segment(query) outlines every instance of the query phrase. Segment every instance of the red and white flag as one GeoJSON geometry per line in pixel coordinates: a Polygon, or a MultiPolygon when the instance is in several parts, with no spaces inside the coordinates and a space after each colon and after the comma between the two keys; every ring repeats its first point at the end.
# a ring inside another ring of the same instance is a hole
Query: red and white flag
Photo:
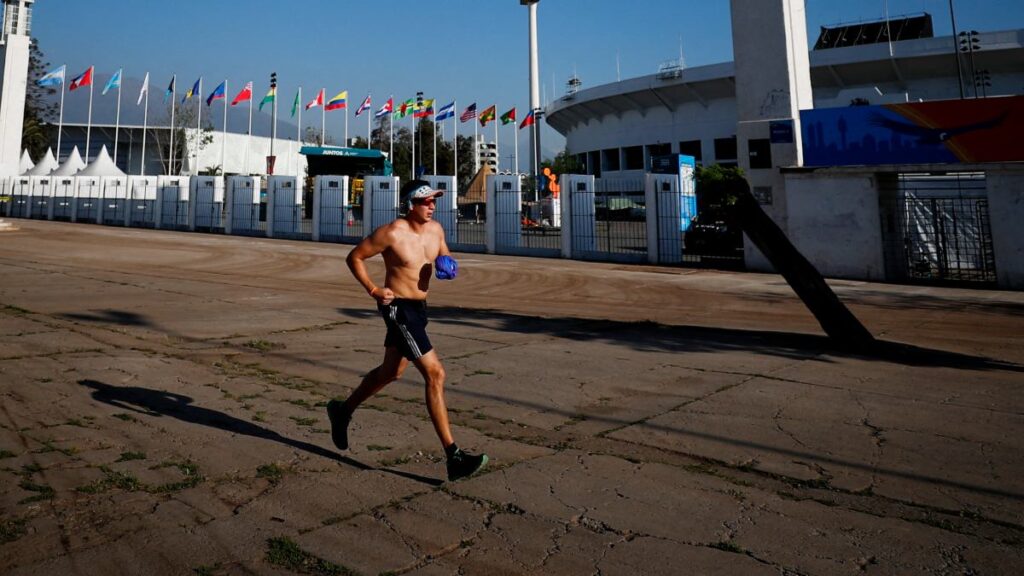
{"type": "Polygon", "coordinates": [[[305,105],[305,111],[315,107],[324,105],[324,101],[325,93],[323,87],[314,99],[305,105]]]}
{"type": "Polygon", "coordinates": [[[246,84],[244,88],[239,92],[231,103],[231,106],[234,106],[242,102],[252,100],[252,83],[251,81],[246,84]]]}
{"type": "Polygon", "coordinates": [[[355,116],[359,115],[363,112],[370,108],[371,102],[371,97],[369,93],[362,103],[355,112],[355,116]]]}
{"type": "Polygon", "coordinates": [[[393,97],[389,97],[389,98],[376,112],[374,116],[378,118],[386,115],[392,112],[394,107],[393,97]]]}
{"type": "Polygon", "coordinates": [[[86,71],[72,80],[69,86],[69,91],[73,91],[78,88],[88,86],[92,84],[94,67],[90,66],[86,71]]]}

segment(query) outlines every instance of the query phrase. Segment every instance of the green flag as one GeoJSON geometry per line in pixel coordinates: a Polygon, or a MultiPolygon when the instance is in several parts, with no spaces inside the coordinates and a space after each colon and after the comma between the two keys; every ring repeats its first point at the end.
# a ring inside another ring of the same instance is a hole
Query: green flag
{"type": "Polygon", "coordinates": [[[266,104],[274,101],[276,97],[276,87],[271,87],[268,92],[261,102],[259,106],[259,110],[261,111],[265,103],[266,104]]]}
{"type": "Polygon", "coordinates": [[[301,90],[297,92],[293,104],[291,111],[291,117],[295,117],[299,104],[301,90]]]}

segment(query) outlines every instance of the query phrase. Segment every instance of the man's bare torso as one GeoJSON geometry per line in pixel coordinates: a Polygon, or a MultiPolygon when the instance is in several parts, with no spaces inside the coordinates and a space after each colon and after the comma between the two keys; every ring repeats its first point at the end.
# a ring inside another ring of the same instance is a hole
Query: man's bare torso
{"type": "Polygon", "coordinates": [[[430,279],[433,273],[433,263],[440,251],[443,230],[438,223],[431,221],[425,223],[417,230],[406,219],[399,219],[389,225],[388,233],[391,238],[390,246],[382,253],[386,267],[385,287],[389,288],[400,298],[422,300],[426,299],[430,279]]]}

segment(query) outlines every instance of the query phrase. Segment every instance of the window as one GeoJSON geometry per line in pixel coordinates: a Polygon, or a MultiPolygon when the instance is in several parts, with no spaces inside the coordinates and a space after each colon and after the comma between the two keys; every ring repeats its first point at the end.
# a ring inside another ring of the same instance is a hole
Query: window
{"type": "Polygon", "coordinates": [[[611,149],[606,149],[601,151],[602,160],[601,165],[602,170],[611,171],[620,171],[620,166],[619,149],[615,148],[611,149]]]}
{"type": "Polygon", "coordinates": [[[624,170],[644,170],[643,153],[643,146],[631,146],[623,148],[624,170]]]}
{"type": "Polygon", "coordinates": [[[727,138],[716,138],[714,141],[715,161],[721,165],[724,161],[734,161],[738,158],[737,149],[737,140],[735,136],[727,138]]]}
{"type": "Polygon", "coordinates": [[[772,168],[771,144],[769,139],[750,139],[748,142],[748,148],[749,164],[751,169],[768,169],[772,168]]]}
{"type": "Polygon", "coordinates": [[[692,140],[688,141],[683,141],[679,143],[679,154],[688,155],[694,157],[697,163],[702,163],[702,145],[700,140],[692,140]]]}

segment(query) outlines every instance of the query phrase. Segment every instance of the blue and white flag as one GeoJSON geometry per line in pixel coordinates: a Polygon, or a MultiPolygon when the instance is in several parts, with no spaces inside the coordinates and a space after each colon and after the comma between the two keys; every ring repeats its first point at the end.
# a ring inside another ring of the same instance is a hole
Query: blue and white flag
{"type": "Polygon", "coordinates": [[[439,122],[449,118],[454,117],[455,113],[455,101],[437,110],[435,117],[435,122],[439,122]]]}
{"type": "Polygon", "coordinates": [[[51,71],[46,74],[37,81],[37,84],[41,86],[50,86],[63,85],[65,78],[66,65],[63,65],[51,71]]]}
{"type": "Polygon", "coordinates": [[[141,104],[143,98],[148,92],[149,86],[148,88],[149,82],[149,73],[147,72],[138,96],[137,105],[141,104]]]}
{"type": "Polygon", "coordinates": [[[105,95],[110,89],[117,88],[119,89],[121,85],[122,69],[120,69],[109,79],[100,95],[105,95]]]}

